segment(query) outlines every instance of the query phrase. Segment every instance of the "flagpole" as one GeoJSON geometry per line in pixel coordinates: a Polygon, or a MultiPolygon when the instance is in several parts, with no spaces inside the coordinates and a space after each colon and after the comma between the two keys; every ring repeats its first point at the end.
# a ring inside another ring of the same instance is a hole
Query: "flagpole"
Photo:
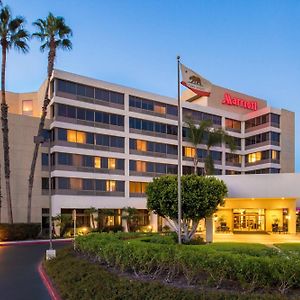
{"type": "Polygon", "coordinates": [[[180,56],[177,56],[177,60],[178,90],[178,142],[178,244],[182,244],[181,235],[181,221],[182,217],[181,204],[181,185],[182,165],[182,132],[181,113],[181,109],[180,88],[180,56]]]}

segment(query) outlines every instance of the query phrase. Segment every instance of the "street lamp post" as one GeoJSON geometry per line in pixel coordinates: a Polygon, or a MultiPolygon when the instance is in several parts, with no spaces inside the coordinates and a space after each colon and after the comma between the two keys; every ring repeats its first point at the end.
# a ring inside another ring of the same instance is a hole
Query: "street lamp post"
{"type": "Polygon", "coordinates": [[[49,260],[56,257],[56,251],[53,247],[52,240],[52,229],[53,225],[52,224],[52,200],[51,195],[52,197],[51,182],[51,142],[50,137],[47,139],[42,136],[35,136],[34,139],[34,143],[37,144],[42,144],[48,142],[48,187],[49,207],[49,248],[46,252],[46,260],[49,260]]]}

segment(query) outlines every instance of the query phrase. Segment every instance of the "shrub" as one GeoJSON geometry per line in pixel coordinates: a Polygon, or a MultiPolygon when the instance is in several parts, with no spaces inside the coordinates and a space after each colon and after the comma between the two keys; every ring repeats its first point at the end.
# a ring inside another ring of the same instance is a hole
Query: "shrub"
{"type": "Polygon", "coordinates": [[[167,300],[171,299],[178,300],[194,300],[198,299],[215,300],[251,300],[255,299],[268,300],[279,300],[286,299],[281,296],[271,295],[244,295],[240,293],[231,291],[205,291],[197,289],[178,288],[163,284],[156,281],[135,280],[131,278],[120,276],[114,272],[110,272],[105,268],[92,262],[76,257],[71,249],[64,249],[58,251],[56,259],[44,262],[44,266],[48,274],[58,288],[62,299],[66,299],[75,300],[80,299],[84,300],[95,299],[143,299],[148,300],[152,299],[167,300]]]}
{"type": "Polygon", "coordinates": [[[300,288],[300,261],[299,256],[290,254],[288,256],[271,251],[262,256],[258,255],[258,247],[254,247],[254,255],[248,255],[252,252],[249,249],[238,253],[236,245],[231,253],[228,247],[225,251],[217,250],[210,246],[178,245],[173,242],[171,237],[165,237],[153,234],[148,236],[135,234],[138,239],[130,238],[135,236],[132,234],[117,233],[119,234],[96,234],[77,238],[78,249],[82,252],[92,254],[97,257],[100,261],[110,266],[115,267],[123,271],[131,272],[137,276],[148,275],[154,278],[158,277],[168,282],[172,281],[177,277],[183,278],[188,285],[193,284],[204,286],[213,286],[217,288],[223,287],[226,282],[231,281],[242,289],[246,289],[250,291],[258,289],[275,289],[282,293],[286,293],[290,288],[300,288]]]}
{"type": "Polygon", "coordinates": [[[41,231],[41,224],[39,223],[17,223],[13,224],[0,224],[0,241],[8,241],[21,240],[32,239],[36,239],[41,231]]]}

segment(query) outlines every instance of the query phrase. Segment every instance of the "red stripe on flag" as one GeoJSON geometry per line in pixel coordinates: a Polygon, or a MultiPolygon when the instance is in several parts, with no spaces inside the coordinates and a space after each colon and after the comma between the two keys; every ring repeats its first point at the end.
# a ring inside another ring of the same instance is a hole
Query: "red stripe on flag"
{"type": "Polygon", "coordinates": [[[200,96],[210,96],[210,92],[208,92],[200,90],[190,87],[185,83],[187,82],[181,81],[181,84],[191,90],[195,93],[200,96]]]}

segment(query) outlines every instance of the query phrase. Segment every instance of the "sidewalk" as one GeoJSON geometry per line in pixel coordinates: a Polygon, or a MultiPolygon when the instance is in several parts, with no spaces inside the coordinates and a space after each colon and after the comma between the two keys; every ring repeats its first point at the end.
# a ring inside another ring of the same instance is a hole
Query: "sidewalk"
{"type": "MultiPolygon", "coordinates": [[[[41,244],[49,244],[49,239],[45,239],[41,240],[32,240],[14,241],[10,241],[0,242],[0,246],[7,246],[20,245],[24,245],[41,244]]],[[[73,238],[67,238],[65,239],[53,239],[52,242],[54,243],[71,242],[73,241],[73,238]]]]}

